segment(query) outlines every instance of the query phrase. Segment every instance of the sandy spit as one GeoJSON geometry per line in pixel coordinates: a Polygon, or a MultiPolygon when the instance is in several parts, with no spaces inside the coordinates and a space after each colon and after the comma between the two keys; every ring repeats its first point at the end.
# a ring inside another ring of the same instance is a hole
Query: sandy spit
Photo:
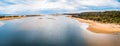
{"type": "Polygon", "coordinates": [[[91,20],[80,19],[82,18],[69,17],[76,20],[80,22],[87,23],[89,26],[87,29],[92,32],[97,33],[105,33],[110,34],[119,33],[120,31],[120,25],[114,24],[99,23],[91,20]]]}

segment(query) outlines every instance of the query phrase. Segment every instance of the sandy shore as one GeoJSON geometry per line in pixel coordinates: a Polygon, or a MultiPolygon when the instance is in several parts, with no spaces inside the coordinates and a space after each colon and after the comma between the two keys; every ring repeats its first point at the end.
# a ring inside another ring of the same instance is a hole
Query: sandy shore
{"type": "Polygon", "coordinates": [[[0,18],[0,20],[11,20],[15,19],[24,18],[23,16],[20,16],[16,17],[10,17],[0,18]]]}
{"type": "Polygon", "coordinates": [[[86,23],[90,25],[88,26],[90,27],[86,28],[92,32],[97,33],[103,33],[112,34],[120,32],[120,25],[112,24],[99,23],[94,21],[81,19],[82,18],[77,18],[71,17],[71,18],[79,21],[80,22],[86,23]]]}

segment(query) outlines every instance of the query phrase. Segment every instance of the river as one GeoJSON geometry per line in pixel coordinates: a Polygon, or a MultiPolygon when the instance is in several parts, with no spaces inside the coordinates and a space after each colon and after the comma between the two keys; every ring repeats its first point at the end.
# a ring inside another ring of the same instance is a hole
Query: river
{"type": "Polygon", "coordinates": [[[4,21],[0,21],[0,46],[114,46],[118,45],[116,43],[116,35],[108,34],[99,34],[91,32],[86,29],[89,26],[85,23],[81,23],[76,20],[69,18],[65,16],[57,16],[47,15],[43,15],[45,16],[31,17],[23,18],[19,19],[9,20],[4,21]]]}

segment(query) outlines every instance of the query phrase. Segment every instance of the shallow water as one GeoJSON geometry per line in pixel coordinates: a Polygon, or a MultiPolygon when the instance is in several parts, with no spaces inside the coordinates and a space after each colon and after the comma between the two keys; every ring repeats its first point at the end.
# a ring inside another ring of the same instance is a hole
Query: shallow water
{"type": "Polygon", "coordinates": [[[45,15],[47,16],[31,17],[25,18],[12,20],[0,21],[0,46],[88,46],[97,45],[95,44],[100,45],[104,42],[105,43],[101,45],[104,46],[109,45],[114,46],[115,44],[114,35],[106,34],[98,34],[91,32],[85,29],[89,26],[87,24],[78,22],[78,21],[72,19],[65,16],[55,16],[45,15]],[[105,41],[100,41],[103,40],[105,41]],[[97,41],[98,43],[95,42],[97,41]]]}

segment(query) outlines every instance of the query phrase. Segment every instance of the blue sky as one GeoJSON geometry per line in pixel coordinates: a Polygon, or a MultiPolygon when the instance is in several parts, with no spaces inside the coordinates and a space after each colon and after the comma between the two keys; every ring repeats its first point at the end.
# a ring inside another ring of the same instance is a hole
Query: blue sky
{"type": "Polygon", "coordinates": [[[120,0],[0,0],[0,14],[46,14],[61,13],[74,13],[79,12],[94,11],[98,11],[113,10],[120,10],[120,0]]]}

